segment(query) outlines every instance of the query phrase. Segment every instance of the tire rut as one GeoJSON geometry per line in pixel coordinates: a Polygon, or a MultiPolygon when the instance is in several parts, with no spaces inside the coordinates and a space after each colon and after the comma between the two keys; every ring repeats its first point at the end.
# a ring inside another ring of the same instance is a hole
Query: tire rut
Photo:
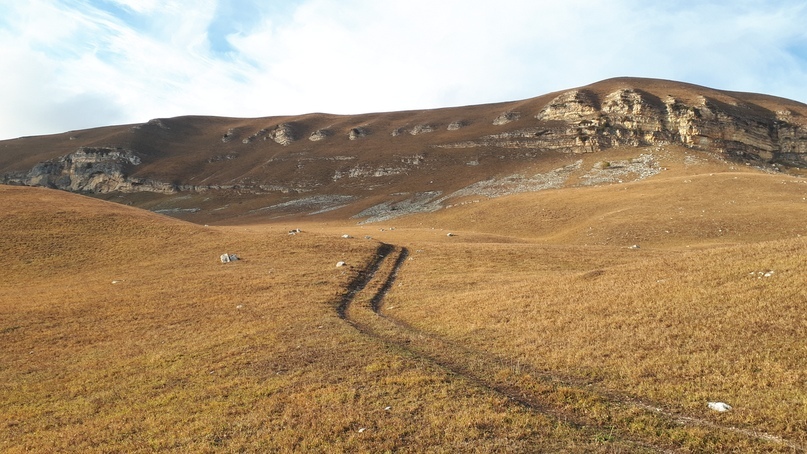
{"type": "Polygon", "coordinates": [[[603,401],[612,406],[640,410],[672,426],[697,426],[785,446],[797,451],[804,451],[804,447],[782,438],[754,430],[723,426],[706,420],[686,416],[637,399],[608,390],[599,389],[584,381],[538,370],[486,352],[477,351],[434,334],[421,331],[403,321],[387,315],[383,312],[384,298],[392,287],[409,254],[408,248],[401,247],[392,267],[384,266],[386,276],[376,277],[386,260],[399,248],[383,242],[377,249],[374,259],[351,280],[337,307],[338,315],[362,333],[436,365],[454,375],[490,392],[502,396],[526,409],[543,415],[594,435],[610,431],[612,436],[611,442],[618,441],[639,449],[661,452],[675,451],[682,448],[674,442],[658,444],[658,440],[646,440],[623,433],[615,433],[615,427],[592,419],[573,409],[562,408],[555,402],[547,402],[546,397],[561,388],[603,401]],[[491,377],[491,372],[511,367],[519,374],[530,376],[535,383],[508,382],[491,377]],[[360,294],[372,284],[374,290],[371,298],[360,298],[364,303],[361,308],[354,308],[360,294]]]}
{"type": "Polygon", "coordinates": [[[347,290],[340,300],[337,306],[337,314],[342,319],[350,321],[346,313],[348,308],[356,295],[366,287],[374,277],[380,266],[385,259],[387,255],[394,251],[394,246],[382,242],[376,250],[375,256],[371,262],[361,270],[357,274],[347,285],[347,290]]]}

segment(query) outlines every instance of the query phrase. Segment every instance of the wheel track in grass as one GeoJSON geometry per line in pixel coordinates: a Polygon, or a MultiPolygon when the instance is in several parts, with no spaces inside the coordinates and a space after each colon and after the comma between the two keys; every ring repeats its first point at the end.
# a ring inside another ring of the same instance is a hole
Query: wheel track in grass
{"type": "Polygon", "coordinates": [[[582,379],[534,369],[515,360],[476,350],[434,334],[425,332],[383,312],[384,298],[396,281],[398,273],[409,255],[408,248],[382,243],[369,263],[359,271],[349,283],[337,306],[337,315],[364,334],[436,365],[450,373],[496,395],[502,396],[526,409],[571,426],[595,437],[608,433],[609,443],[621,443],[636,449],[663,452],[687,449],[672,441],[659,443],[658,439],[646,439],[589,416],[586,408],[577,408],[561,400],[564,395],[603,404],[608,408],[608,421],[613,411],[631,412],[640,411],[668,428],[692,426],[728,433],[789,448],[794,451],[805,452],[805,448],[797,443],[759,431],[727,426],[690,416],[610,390],[601,389],[582,379]],[[515,379],[505,376],[500,379],[496,373],[512,371],[515,379]],[[389,258],[397,251],[397,257],[391,264],[389,258]]]}

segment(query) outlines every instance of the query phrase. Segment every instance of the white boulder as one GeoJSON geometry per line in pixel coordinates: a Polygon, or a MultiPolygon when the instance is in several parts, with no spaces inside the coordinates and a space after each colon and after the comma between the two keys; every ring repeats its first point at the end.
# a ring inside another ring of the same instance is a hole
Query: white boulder
{"type": "Polygon", "coordinates": [[[708,402],[707,407],[715,411],[722,412],[724,412],[732,410],[732,406],[723,402],[708,402]]]}
{"type": "Polygon", "coordinates": [[[221,263],[228,263],[233,262],[239,260],[238,256],[235,254],[231,254],[225,253],[220,256],[221,263]]]}

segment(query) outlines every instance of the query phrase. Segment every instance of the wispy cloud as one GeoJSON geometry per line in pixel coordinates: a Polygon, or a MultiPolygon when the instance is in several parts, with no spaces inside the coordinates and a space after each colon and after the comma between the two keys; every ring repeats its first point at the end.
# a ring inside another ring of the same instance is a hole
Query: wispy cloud
{"type": "Polygon", "coordinates": [[[675,79],[724,89],[762,92],[807,101],[807,30],[807,9],[801,1],[667,2],[573,0],[562,2],[523,0],[462,0],[387,2],[368,0],[298,0],[283,2],[204,0],[135,1],[131,0],[32,0],[0,5],[0,70],[4,76],[0,89],[0,139],[187,114],[246,116],[294,114],[316,111],[346,113],[427,108],[520,99],[621,75],[675,79]]]}

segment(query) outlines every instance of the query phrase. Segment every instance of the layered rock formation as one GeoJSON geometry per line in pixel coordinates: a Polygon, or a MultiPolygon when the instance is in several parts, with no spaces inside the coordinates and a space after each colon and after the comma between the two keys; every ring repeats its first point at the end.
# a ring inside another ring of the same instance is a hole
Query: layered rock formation
{"type": "Polygon", "coordinates": [[[542,132],[540,141],[553,148],[566,148],[578,152],[591,152],[622,145],[643,146],[679,143],[690,148],[718,152],[731,157],[767,162],[781,162],[801,167],[807,165],[807,127],[787,121],[788,115],[782,112],[767,116],[750,106],[732,105],[702,96],[697,97],[697,103],[689,103],[671,96],[662,99],[638,89],[622,89],[606,95],[601,101],[592,91],[574,90],[561,94],[550,102],[536,117],[543,121],[563,121],[562,127],[548,129],[542,132]]]}
{"type": "Polygon", "coordinates": [[[46,161],[38,164],[27,173],[19,173],[5,176],[5,183],[33,186],[43,186],[77,192],[105,193],[114,191],[129,192],[149,191],[166,193],[176,191],[175,187],[165,183],[133,178],[128,177],[131,169],[141,163],[140,158],[128,149],[109,147],[82,147],[74,152],[54,160],[46,161]]]}
{"type": "MultiPolygon", "coordinates": [[[[113,127],[67,133],[61,136],[18,139],[1,142],[5,154],[0,156],[0,182],[50,187],[87,193],[132,192],[207,192],[206,197],[215,197],[210,191],[227,190],[226,197],[273,194],[279,199],[301,194],[326,195],[339,191],[355,195],[357,200],[375,193],[380,187],[392,193],[438,192],[458,197],[466,187],[475,194],[490,196],[489,186],[507,188],[504,192],[546,186],[544,177],[514,176],[547,156],[569,155],[569,163],[578,161],[576,154],[595,153],[617,147],[657,148],[672,145],[719,155],[726,159],[771,169],[775,166],[807,168],[807,105],[762,95],[726,92],[674,82],[643,79],[614,79],[567,91],[521,101],[491,105],[346,116],[323,114],[255,119],[195,117],[153,120],[140,125],[113,127]]],[[[620,167],[635,176],[659,171],[656,165],[632,162],[620,167]]],[[[597,184],[601,175],[587,176],[581,168],[570,184],[597,184]]],[[[615,168],[608,168],[603,177],[618,182],[615,168]]]]}
{"type": "Polygon", "coordinates": [[[296,139],[295,136],[293,127],[289,124],[285,124],[278,125],[275,129],[271,131],[270,136],[276,143],[283,145],[288,145],[296,139]]]}
{"type": "MultiPolygon", "coordinates": [[[[603,95],[585,89],[571,90],[560,94],[545,105],[535,117],[539,121],[528,127],[484,136],[474,140],[438,145],[443,148],[495,147],[502,148],[527,148],[579,153],[594,152],[620,146],[640,147],[673,144],[680,144],[693,149],[720,153],[729,158],[764,164],[778,163],[798,167],[807,167],[807,128],[799,114],[786,110],[772,112],[754,105],[732,104],[704,96],[697,96],[694,103],[668,96],[663,99],[640,89],[623,88],[603,95]]],[[[519,118],[513,112],[505,112],[494,119],[494,125],[505,125],[519,118]]]]}

